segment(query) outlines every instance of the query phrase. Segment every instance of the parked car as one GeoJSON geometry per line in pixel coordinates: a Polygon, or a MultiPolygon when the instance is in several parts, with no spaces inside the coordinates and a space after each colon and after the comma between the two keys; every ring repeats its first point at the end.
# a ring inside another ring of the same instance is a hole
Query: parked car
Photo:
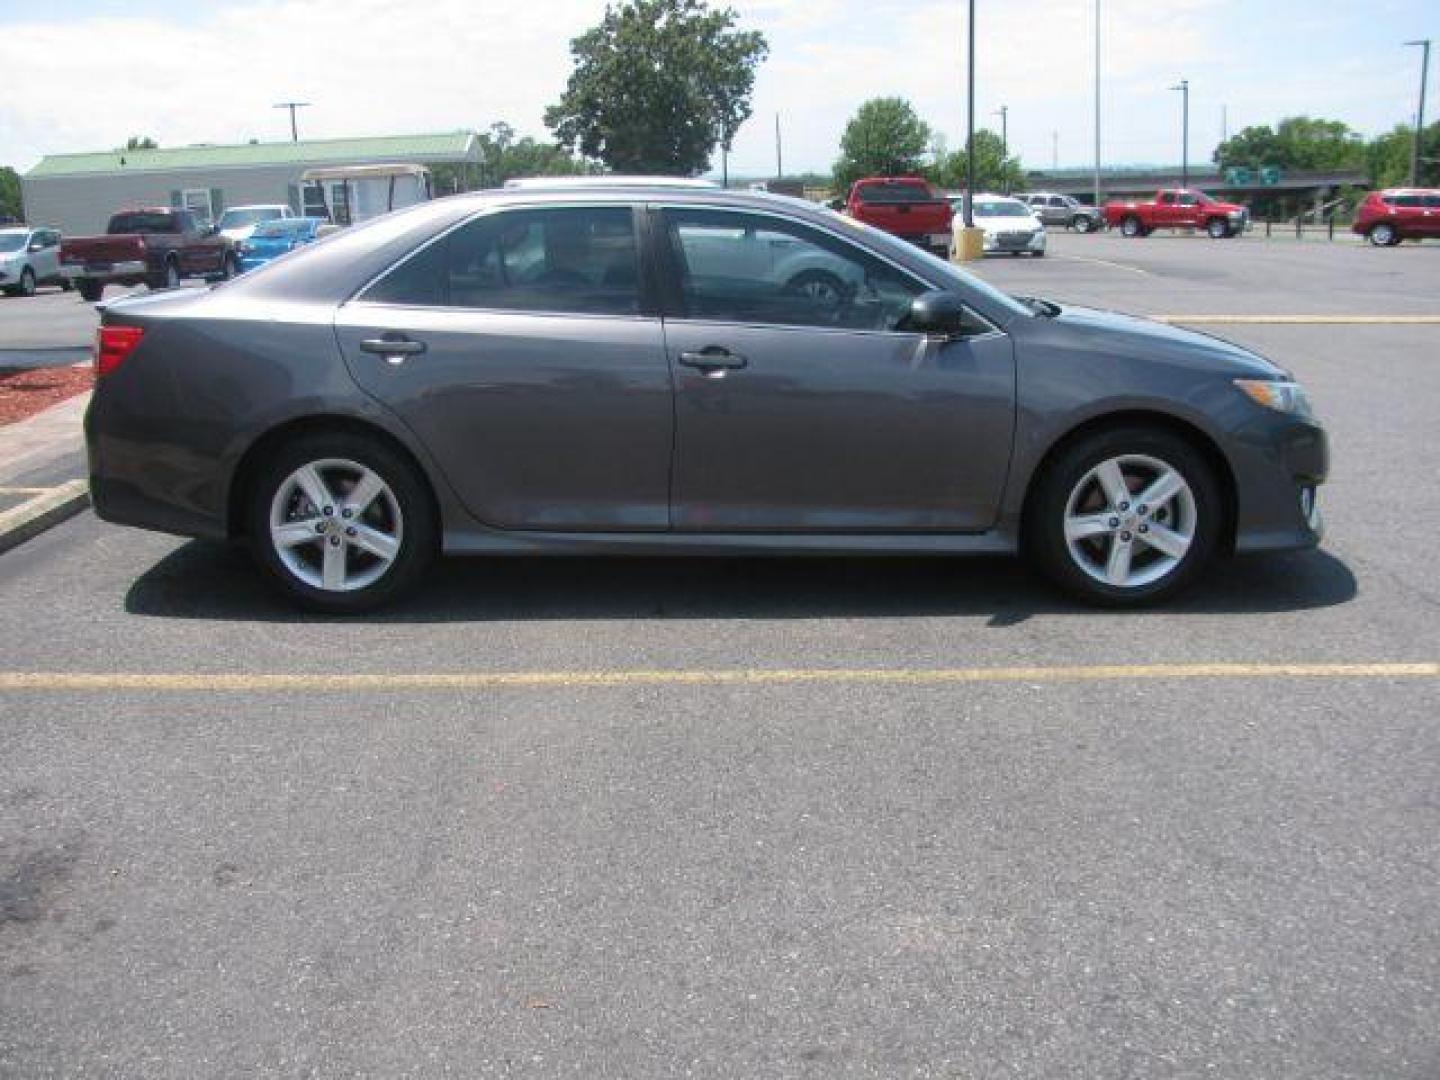
{"type": "Polygon", "coordinates": [[[1021,201],[1027,204],[1045,226],[1059,226],[1073,229],[1078,232],[1086,233],[1103,228],[1104,218],[1101,208],[1084,204],[1071,196],[1046,192],[1036,192],[1015,196],[1021,201]]]}
{"type": "MultiPolygon", "coordinates": [[[[983,230],[983,251],[988,254],[992,253],[1029,254],[1036,257],[1044,257],[1047,240],[1044,225],[1026,204],[1017,198],[991,194],[977,194],[974,201],[973,214],[975,225],[983,230]]],[[[957,211],[955,231],[963,227],[963,206],[957,211]]]]}
{"type": "Polygon", "coordinates": [[[1249,212],[1244,206],[1215,200],[1202,192],[1190,189],[1162,189],[1150,201],[1114,200],[1106,203],[1103,212],[1106,225],[1119,228],[1126,237],[1144,237],[1157,228],[1202,228],[1214,239],[1228,238],[1244,232],[1249,223],[1249,212]]]}
{"type": "Polygon", "coordinates": [[[0,228],[0,288],[9,296],[34,296],[37,286],[44,284],[57,284],[66,289],[70,287],[68,279],[61,275],[59,257],[61,237],[59,231],[51,228],[33,228],[23,226],[0,228]]]}
{"type": "Polygon", "coordinates": [[[248,238],[238,242],[236,249],[239,259],[239,268],[242,273],[253,270],[294,249],[309,244],[317,238],[318,231],[325,223],[322,219],[303,217],[289,217],[260,222],[248,238]]]}
{"type": "Polygon", "coordinates": [[[1315,491],[1327,473],[1327,440],[1300,387],[1280,368],[1241,346],[1164,324],[1040,299],[1019,300],[897,238],[785,197],[705,189],[597,187],[558,180],[553,188],[476,193],[421,205],[315,245],[221,287],[128,297],[104,307],[96,344],[97,385],[85,420],[93,505],[104,520],[185,535],[247,538],[266,577],[297,602],[322,611],[357,612],[414,587],[434,554],[991,554],[1024,550],[1063,587],[1096,604],[1129,605],[1160,599],[1191,583],[1216,554],[1311,547],[1321,538],[1315,491]],[[801,291],[747,270],[757,240],[847,263],[855,291],[801,291]]]}
{"type": "Polygon", "coordinates": [[[943,256],[948,254],[951,243],[952,212],[949,200],[921,177],[874,177],[855,181],[850,190],[845,211],[851,217],[943,256]]]}
{"type": "Polygon", "coordinates": [[[1440,238],[1440,189],[1396,188],[1369,193],[1358,207],[1352,227],[1353,231],[1368,238],[1376,246],[1392,246],[1408,239],[1440,238]]]}
{"type": "Polygon", "coordinates": [[[228,208],[223,212],[216,226],[220,235],[237,244],[252,235],[256,226],[263,222],[289,219],[295,216],[290,206],[281,204],[258,204],[228,208]]]}
{"type": "Polygon", "coordinates": [[[62,239],[60,259],[62,271],[76,285],[85,301],[99,300],[106,285],[147,283],[152,289],[173,288],[185,277],[203,277],[211,281],[232,278],[238,271],[238,258],[230,241],[206,226],[189,209],[149,208],[119,212],[110,219],[105,235],[62,239]]]}

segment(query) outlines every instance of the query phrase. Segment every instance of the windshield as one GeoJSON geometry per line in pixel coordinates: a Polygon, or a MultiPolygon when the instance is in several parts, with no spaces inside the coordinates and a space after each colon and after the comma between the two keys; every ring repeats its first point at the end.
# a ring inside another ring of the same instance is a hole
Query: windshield
{"type": "Polygon", "coordinates": [[[253,236],[257,238],[275,238],[301,235],[307,232],[310,227],[309,219],[282,219],[264,222],[256,227],[253,236]]]}
{"type": "Polygon", "coordinates": [[[977,200],[974,206],[974,216],[983,218],[1004,217],[1030,217],[1030,208],[1017,200],[1002,199],[1000,200],[977,200]]]}
{"type": "Polygon", "coordinates": [[[283,211],[276,207],[256,207],[254,208],[238,208],[225,211],[220,219],[219,228],[224,229],[236,228],[253,225],[259,222],[272,220],[281,218],[283,211]]]}
{"type": "Polygon", "coordinates": [[[148,212],[137,212],[117,214],[111,219],[107,232],[113,235],[140,233],[171,233],[177,231],[177,218],[168,212],[162,211],[148,212]]]}
{"type": "Polygon", "coordinates": [[[936,201],[938,197],[928,185],[919,181],[863,185],[859,187],[857,194],[860,202],[868,204],[899,204],[936,201]]]}
{"type": "Polygon", "coordinates": [[[23,233],[0,233],[0,252],[12,252],[20,250],[25,244],[26,238],[28,234],[23,233]]]}

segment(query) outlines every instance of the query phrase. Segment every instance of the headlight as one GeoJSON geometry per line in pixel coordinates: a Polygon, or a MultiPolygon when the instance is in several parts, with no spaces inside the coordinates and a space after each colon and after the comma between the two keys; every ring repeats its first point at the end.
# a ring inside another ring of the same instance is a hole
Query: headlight
{"type": "Polygon", "coordinates": [[[1258,405],[1284,413],[1302,417],[1309,417],[1313,415],[1309,399],[1302,387],[1297,382],[1282,380],[1236,379],[1233,384],[1258,405]]]}

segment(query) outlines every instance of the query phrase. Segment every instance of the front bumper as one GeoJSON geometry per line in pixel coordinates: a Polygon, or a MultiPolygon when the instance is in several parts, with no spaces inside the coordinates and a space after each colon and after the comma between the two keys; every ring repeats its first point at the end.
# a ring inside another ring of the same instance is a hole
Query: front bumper
{"type": "Polygon", "coordinates": [[[983,248],[986,253],[1025,252],[1044,251],[1046,247],[1046,233],[1042,230],[1027,231],[1013,230],[984,234],[983,248]]]}
{"type": "Polygon", "coordinates": [[[1259,417],[1229,441],[1230,461],[1237,491],[1235,545],[1237,554],[1310,548],[1319,544],[1325,533],[1318,492],[1329,472],[1329,446],[1326,431],[1316,420],[1277,414],[1259,417]]]}

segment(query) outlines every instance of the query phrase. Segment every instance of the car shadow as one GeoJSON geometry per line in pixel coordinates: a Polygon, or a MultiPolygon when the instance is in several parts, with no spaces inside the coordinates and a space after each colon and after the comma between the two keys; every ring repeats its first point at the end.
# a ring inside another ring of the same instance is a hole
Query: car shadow
{"type": "MultiPolygon", "coordinates": [[[[993,627],[1016,625],[1035,615],[1061,613],[1108,614],[1068,600],[1014,558],[799,558],[514,557],[441,560],[412,597],[376,612],[344,619],[382,623],[604,619],[764,619],[985,616],[993,627]]],[[[142,573],[125,595],[125,608],[131,614],[160,617],[294,623],[330,621],[330,617],[302,612],[271,590],[242,547],[191,540],[142,573]]],[[[1156,610],[1169,614],[1264,613],[1316,609],[1342,604],[1357,595],[1357,581],[1346,564],[1324,550],[1222,561],[1195,589],[1156,610]]]]}

